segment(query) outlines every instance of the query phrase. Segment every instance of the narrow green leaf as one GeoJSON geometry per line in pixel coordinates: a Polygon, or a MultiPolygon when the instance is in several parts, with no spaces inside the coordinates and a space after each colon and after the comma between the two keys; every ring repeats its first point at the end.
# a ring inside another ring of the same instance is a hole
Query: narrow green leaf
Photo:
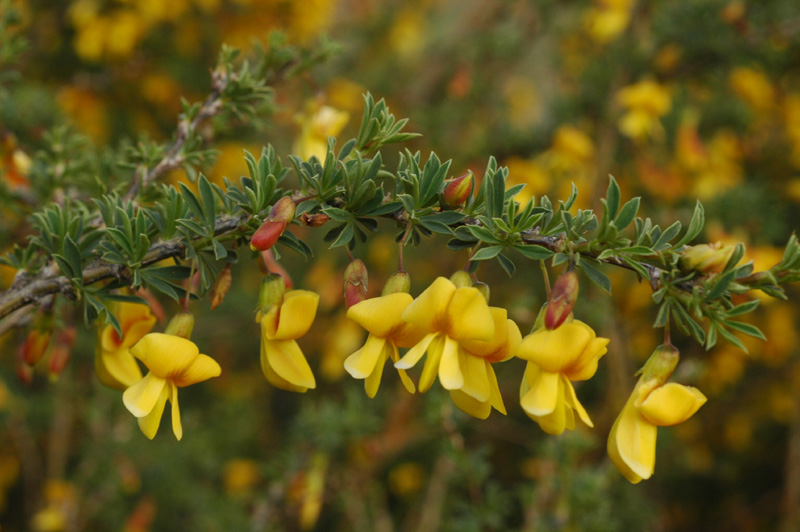
{"type": "Polygon", "coordinates": [[[723,321],[724,325],[731,329],[738,331],[753,337],[758,338],[762,340],[767,340],[767,338],[764,334],[759,328],[754,325],[748,323],[730,320],[723,321]]]}
{"type": "Polygon", "coordinates": [[[536,245],[516,245],[512,247],[527,258],[534,260],[544,260],[553,256],[554,252],[542,246],[536,245]]]}
{"type": "Polygon", "coordinates": [[[620,232],[627,227],[633,220],[638,212],[640,204],[640,197],[635,197],[625,203],[613,223],[620,232]]]}
{"type": "Polygon", "coordinates": [[[620,190],[615,178],[611,175],[609,175],[609,184],[606,195],[606,204],[609,214],[609,221],[614,221],[617,215],[620,203],[620,190]]]}
{"type": "Polygon", "coordinates": [[[688,243],[702,231],[704,224],[704,209],[700,201],[698,199],[693,214],[686,232],[682,238],[673,247],[679,247],[688,243]]]}
{"type": "Polygon", "coordinates": [[[496,256],[501,266],[507,274],[511,277],[514,275],[516,268],[515,264],[511,260],[501,253],[496,256]]]}
{"type": "Polygon", "coordinates": [[[671,240],[677,236],[681,229],[682,225],[680,221],[676,221],[665,230],[664,230],[653,245],[652,248],[657,251],[664,249],[668,247],[671,240]]]}
{"type": "Polygon", "coordinates": [[[609,294],[611,293],[611,283],[608,277],[594,266],[590,264],[590,261],[584,258],[581,262],[580,267],[592,281],[609,294]]]}
{"type": "Polygon", "coordinates": [[[477,251],[471,258],[471,260],[476,261],[488,260],[495,257],[503,250],[503,246],[489,246],[491,247],[482,248],[477,251]]]}

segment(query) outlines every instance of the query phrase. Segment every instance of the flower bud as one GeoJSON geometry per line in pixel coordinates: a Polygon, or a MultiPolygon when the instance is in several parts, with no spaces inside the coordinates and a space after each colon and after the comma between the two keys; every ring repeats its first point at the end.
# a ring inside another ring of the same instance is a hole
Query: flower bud
{"type": "Polygon", "coordinates": [[[487,283],[481,282],[477,282],[473,285],[483,295],[488,305],[490,298],[490,288],[487,283]]]}
{"type": "Polygon", "coordinates": [[[458,270],[451,275],[450,280],[457,288],[468,287],[472,287],[472,279],[469,273],[463,270],[458,270]]]}
{"type": "Polygon", "coordinates": [[[51,337],[51,331],[48,329],[43,329],[33,328],[28,334],[21,348],[21,358],[24,363],[31,367],[37,364],[44,355],[50,343],[51,337]]]}
{"type": "Polygon", "coordinates": [[[653,352],[640,371],[642,375],[642,380],[646,382],[655,379],[660,385],[667,381],[673,372],[677,365],[679,360],[679,350],[670,344],[660,344],[653,352]]]}
{"type": "Polygon", "coordinates": [[[70,346],[59,343],[52,348],[48,367],[48,371],[51,382],[55,382],[63,372],[71,358],[71,350],[70,346]]]}
{"type": "Polygon", "coordinates": [[[193,314],[187,311],[182,311],[175,315],[168,324],[165,330],[165,334],[176,336],[186,339],[190,339],[194,325],[194,319],[193,314]]]}
{"type": "Polygon", "coordinates": [[[348,309],[353,305],[362,301],[366,298],[368,282],[368,274],[366,266],[361,259],[355,259],[349,263],[344,273],[344,295],[346,307],[348,309]]]}
{"type": "Polygon", "coordinates": [[[558,278],[554,284],[548,300],[548,304],[545,316],[545,327],[550,330],[558,328],[569,316],[577,300],[579,289],[578,277],[576,272],[572,271],[568,271],[558,278]]]}
{"type": "Polygon", "coordinates": [[[302,223],[307,226],[314,227],[319,227],[323,225],[330,219],[329,216],[323,213],[319,213],[313,214],[303,213],[301,216],[302,223]]]}
{"type": "Polygon", "coordinates": [[[17,375],[21,383],[28,385],[32,383],[33,379],[33,367],[25,363],[24,361],[18,360],[16,365],[17,375]]]}
{"type": "Polygon", "coordinates": [[[396,293],[410,293],[410,277],[408,273],[404,271],[398,271],[391,275],[385,284],[381,295],[384,296],[396,293]]]}
{"type": "Polygon", "coordinates": [[[681,253],[680,262],[681,266],[686,270],[693,270],[705,273],[716,273],[722,271],[731,257],[735,250],[735,246],[731,245],[725,245],[720,242],[713,244],[702,244],[694,246],[689,246],[681,253]]]}
{"type": "Polygon", "coordinates": [[[275,244],[286,228],[286,222],[273,221],[268,219],[258,228],[251,238],[250,245],[251,250],[256,251],[265,251],[269,249],[275,244]]]}
{"type": "Polygon", "coordinates": [[[275,221],[281,221],[287,223],[291,222],[294,218],[296,207],[294,201],[290,196],[283,196],[275,203],[270,212],[268,219],[275,221]]]}
{"type": "Polygon", "coordinates": [[[214,310],[224,299],[229,290],[232,283],[232,275],[229,263],[225,267],[220,273],[211,292],[211,305],[210,303],[211,310],[214,310]]]}
{"type": "Polygon", "coordinates": [[[286,288],[286,284],[284,280],[280,275],[274,274],[268,274],[263,277],[259,297],[259,309],[262,313],[266,313],[274,306],[278,306],[282,304],[286,288]]]}
{"type": "Polygon", "coordinates": [[[457,208],[461,206],[466,202],[473,190],[474,186],[474,177],[471,171],[468,173],[445,182],[442,196],[444,205],[451,208],[457,208]]]}

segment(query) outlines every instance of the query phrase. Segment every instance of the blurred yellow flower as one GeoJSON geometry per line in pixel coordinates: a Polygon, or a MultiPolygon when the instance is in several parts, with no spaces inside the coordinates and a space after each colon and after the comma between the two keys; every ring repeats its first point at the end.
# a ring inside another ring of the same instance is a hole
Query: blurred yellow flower
{"type": "Polygon", "coordinates": [[[673,383],[664,384],[678,363],[678,352],[673,346],[663,345],[658,347],[644,367],[642,375],[614,424],[608,438],[607,449],[610,459],[627,480],[635,484],[652,476],[654,469],[657,428],[675,425],[687,421],[706,401],[706,397],[696,388],[673,383]]]}
{"type": "MultiPolygon", "coordinates": [[[[403,321],[401,317],[406,308],[413,302],[411,294],[400,292],[365,300],[350,307],[347,311],[347,316],[368,331],[369,335],[364,346],[352,354],[345,360],[344,367],[350,375],[357,379],[366,379],[364,384],[366,393],[372,399],[376,394],[380,384],[385,362],[390,359],[395,363],[399,361],[399,347],[406,348],[416,345],[426,334],[425,330],[415,325],[403,321]]],[[[404,369],[398,369],[401,381],[406,389],[411,393],[415,393],[415,386],[404,369]]]]}
{"type": "Polygon", "coordinates": [[[320,296],[313,292],[304,290],[291,290],[284,295],[282,303],[273,305],[260,317],[261,329],[261,366],[267,381],[278,388],[290,391],[303,392],[316,387],[315,378],[300,348],[295,340],[306,334],[314,322],[320,296]]]}
{"type": "Polygon", "coordinates": [[[617,101],[626,111],[619,120],[618,127],[623,134],[637,140],[642,140],[649,137],[663,137],[663,129],[659,120],[663,116],[670,110],[672,104],[669,88],[647,79],[623,88],[617,94],[617,101]]]}
{"type": "Polygon", "coordinates": [[[349,113],[321,104],[315,100],[307,103],[303,114],[297,116],[296,120],[301,126],[301,130],[292,150],[304,159],[315,156],[324,162],[327,152],[327,137],[334,137],[339,134],[349,120],[349,113]]]}
{"type": "Polygon", "coordinates": [[[220,375],[221,369],[218,363],[210,357],[200,353],[196,345],[188,339],[164,333],[149,333],[130,349],[131,353],[143,363],[149,370],[148,374],[137,383],[128,388],[123,395],[123,401],[127,409],[138,418],[139,427],[148,439],[153,439],[158,429],[166,402],[170,400],[173,432],[179,441],[183,434],[178,401],[178,388],[201,382],[220,375]]]}
{"type": "Polygon", "coordinates": [[[607,43],[617,38],[627,27],[630,21],[634,0],[600,0],[595,7],[589,9],[586,13],[584,20],[585,27],[589,35],[598,43],[607,43]]]}
{"type": "Polygon", "coordinates": [[[575,426],[575,410],[586,425],[593,426],[590,418],[578,400],[571,382],[586,380],[595,375],[599,360],[607,351],[608,338],[597,337],[592,327],[576,319],[551,330],[542,328],[524,337],[515,356],[528,361],[520,390],[521,405],[528,416],[539,424],[544,431],[550,434],[562,434],[566,429],[573,430],[575,426]]]}
{"type": "Polygon", "coordinates": [[[737,67],[732,70],[729,79],[729,83],[734,93],[752,107],[755,112],[762,113],[767,111],[774,106],[774,90],[771,83],[764,73],[757,70],[745,67],[737,67]]]}
{"type": "Polygon", "coordinates": [[[111,325],[105,325],[98,333],[94,363],[96,374],[101,383],[109,387],[120,389],[126,389],[142,379],[142,374],[139,366],[130,352],[130,348],[134,345],[150,331],[156,322],[156,318],[147,305],[127,302],[119,302],[114,311],[120,325],[122,335],[121,337],[111,325]]]}
{"type": "Polygon", "coordinates": [[[504,165],[508,167],[509,171],[508,186],[520,184],[525,184],[526,187],[515,195],[514,200],[524,205],[532,197],[537,197],[550,191],[552,184],[552,179],[545,169],[538,162],[518,157],[513,157],[504,161],[504,165]]]}

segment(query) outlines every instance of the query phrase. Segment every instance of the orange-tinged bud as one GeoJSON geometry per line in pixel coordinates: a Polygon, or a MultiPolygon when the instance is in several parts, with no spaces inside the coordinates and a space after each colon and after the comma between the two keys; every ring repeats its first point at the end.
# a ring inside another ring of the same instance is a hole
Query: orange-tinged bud
{"type": "Polygon", "coordinates": [[[472,287],[472,279],[469,273],[463,270],[460,270],[455,272],[451,275],[450,280],[457,288],[468,287],[472,287]]]}
{"type": "Polygon", "coordinates": [[[28,385],[33,381],[33,367],[20,360],[16,365],[17,375],[19,379],[23,384],[28,385]]]}
{"type": "Polygon", "coordinates": [[[686,270],[693,270],[705,273],[716,273],[722,271],[731,257],[735,250],[735,246],[731,245],[725,245],[720,242],[713,244],[702,244],[688,247],[681,253],[680,264],[686,270]]]}
{"type": "Polygon", "coordinates": [[[170,321],[165,330],[165,334],[176,336],[189,340],[191,336],[195,322],[193,314],[187,311],[182,311],[175,315],[170,321]]]}
{"type": "Polygon", "coordinates": [[[643,381],[657,380],[660,385],[667,381],[673,372],[677,365],[679,360],[679,350],[670,344],[661,344],[656,348],[640,371],[641,372],[643,381]]]}
{"type": "Polygon", "coordinates": [[[355,259],[349,263],[344,272],[344,296],[346,307],[348,309],[353,305],[362,301],[366,298],[368,283],[368,274],[366,266],[361,259],[355,259]]]}
{"type": "Polygon", "coordinates": [[[443,203],[448,207],[453,208],[457,208],[461,206],[466,202],[473,190],[474,186],[474,177],[471,171],[468,173],[453,179],[446,182],[443,191],[443,203]]]}
{"type": "Polygon", "coordinates": [[[558,328],[569,316],[577,300],[579,291],[579,286],[577,273],[573,271],[568,271],[558,278],[554,284],[549,297],[545,317],[545,327],[550,330],[558,328]]]}
{"type": "Polygon", "coordinates": [[[398,271],[391,275],[385,284],[381,295],[384,296],[396,293],[409,293],[411,285],[410,282],[410,277],[408,273],[404,271],[398,271]]]}
{"type": "Polygon", "coordinates": [[[230,267],[230,264],[226,264],[225,268],[219,274],[211,293],[211,310],[213,310],[223,301],[231,286],[232,282],[232,275],[230,267]]]}
{"type": "Polygon", "coordinates": [[[278,200],[272,208],[268,217],[268,220],[277,221],[288,223],[292,221],[294,217],[296,207],[294,202],[290,196],[284,196],[278,200]]]}
{"type": "Polygon", "coordinates": [[[50,343],[51,333],[49,329],[45,330],[35,329],[31,329],[22,346],[21,357],[22,361],[29,366],[34,366],[44,355],[50,343]]]}
{"type": "Polygon", "coordinates": [[[49,377],[51,381],[56,381],[63,372],[71,358],[71,350],[70,346],[59,343],[52,348],[48,368],[49,377]]]}
{"type": "Polygon", "coordinates": [[[274,245],[285,230],[287,225],[286,222],[267,220],[258,228],[251,238],[250,245],[251,250],[256,251],[265,251],[269,249],[274,245]]]}
{"type": "Polygon", "coordinates": [[[259,308],[262,313],[266,313],[274,306],[280,306],[283,302],[284,296],[286,289],[286,284],[284,280],[280,275],[274,274],[268,274],[263,277],[259,298],[259,308]]]}
{"type": "Polygon", "coordinates": [[[304,225],[312,227],[319,227],[325,224],[330,218],[329,216],[323,213],[319,213],[313,214],[304,213],[301,215],[301,219],[304,225]]]}

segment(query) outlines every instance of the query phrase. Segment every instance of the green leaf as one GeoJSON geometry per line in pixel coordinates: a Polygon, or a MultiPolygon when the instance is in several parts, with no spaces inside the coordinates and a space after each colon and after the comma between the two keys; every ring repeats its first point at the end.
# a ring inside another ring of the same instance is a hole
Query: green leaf
{"type": "Polygon", "coordinates": [[[748,323],[730,320],[726,320],[722,322],[729,328],[743,333],[753,337],[758,338],[762,340],[767,340],[767,338],[761,330],[757,327],[753,325],[748,323]]]}
{"type": "Polygon", "coordinates": [[[662,232],[657,241],[653,244],[652,248],[657,251],[669,247],[669,242],[678,235],[681,229],[682,225],[680,221],[676,221],[662,232]]]}
{"type": "Polygon", "coordinates": [[[724,328],[721,324],[715,323],[715,330],[726,340],[732,344],[738,347],[746,353],[750,353],[749,352],[742,342],[732,333],[724,328]]]}
{"type": "Polygon", "coordinates": [[[512,247],[527,258],[534,260],[544,260],[549,258],[554,255],[554,252],[542,246],[536,245],[516,245],[512,247]]]}
{"type": "Polygon", "coordinates": [[[704,299],[707,302],[715,300],[724,294],[730,284],[735,279],[736,270],[732,270],[730,271],[718,276],[715,280],[716,281],[712,288],[709,290],[704,299]]]}
{"type": "Polygon", "coordinates": [[[613,223],[620,232],[627,227],[633,220],[638,212],[640,204],[640,197],[635,197],[627,202],[622,208],[613,223]]]}
{"type": "Polygon", "coordinates": [[[688,243],[702,231],[704,224],[704,209],[700,201],[698,199],[692,217],[686,232],[682,238],[673,247],[679,247],[688,243]]]}
{"type": "Polygon", "coordinates": [[[756,309],[759,305],[761,301],[760,299],[754,299],[754,300],[743,303],[726,311],[726,317],[732,317],[742,315],[749,313],[756,309]]]}
{"type": "Polygon", "coordinates": [[[330,248],[341,247],[339,246],[347,245],[353,239],[354,235],[354,222],[348,222],[342,227],[341,231],[336,239],[330,246],[330,248]]]}
{"type": "Polygon", "coordinates": [[[580,264],[580,268],[584,271],[591,281],[592,281],[609,294],[611,293],[611,283],[609,278],[603,273],[589,263],[589,260],[584,258],[580,264]]]}
{"type": "Polygon", "coordinates": [[[215,228],[216,217],[215,202],[215,198],[212,187],[206,177],[201,173],[198,183],[198,187],[201,197],[205,216],[204,220],[206,226],[213,235],[215,228]]]}
{"type": "Polygon", "coordinates": [[[609,217],[609,221],[615,220],[620,204],[620,189],[614,177],[609,174],[609,184],[606,195],[606,200],[609,217]]]}
{"type": "Polygon", "coordinates": [[[491,247],[482,248],[477,251],[470,259],[474,261],[479,261],[491,259],[495,257],[503,250],[503,246],[489,246],[491,247]]]}
{"type": "Polygon", "coordinates": [[[501,266],[507,274],[511,277],[515,273],[516,267],[514,263],[511,260],[501,253],[496,256],[501,266]]]}
{"type": "Polygon", "coordinates": [[[72,238],[68,235],[66,235],[62,245],[62,250],[64,258],[69,264],[73,272],[73,273],[70,277],[82,280],[82,262],[80,250],[72,238]]]}

